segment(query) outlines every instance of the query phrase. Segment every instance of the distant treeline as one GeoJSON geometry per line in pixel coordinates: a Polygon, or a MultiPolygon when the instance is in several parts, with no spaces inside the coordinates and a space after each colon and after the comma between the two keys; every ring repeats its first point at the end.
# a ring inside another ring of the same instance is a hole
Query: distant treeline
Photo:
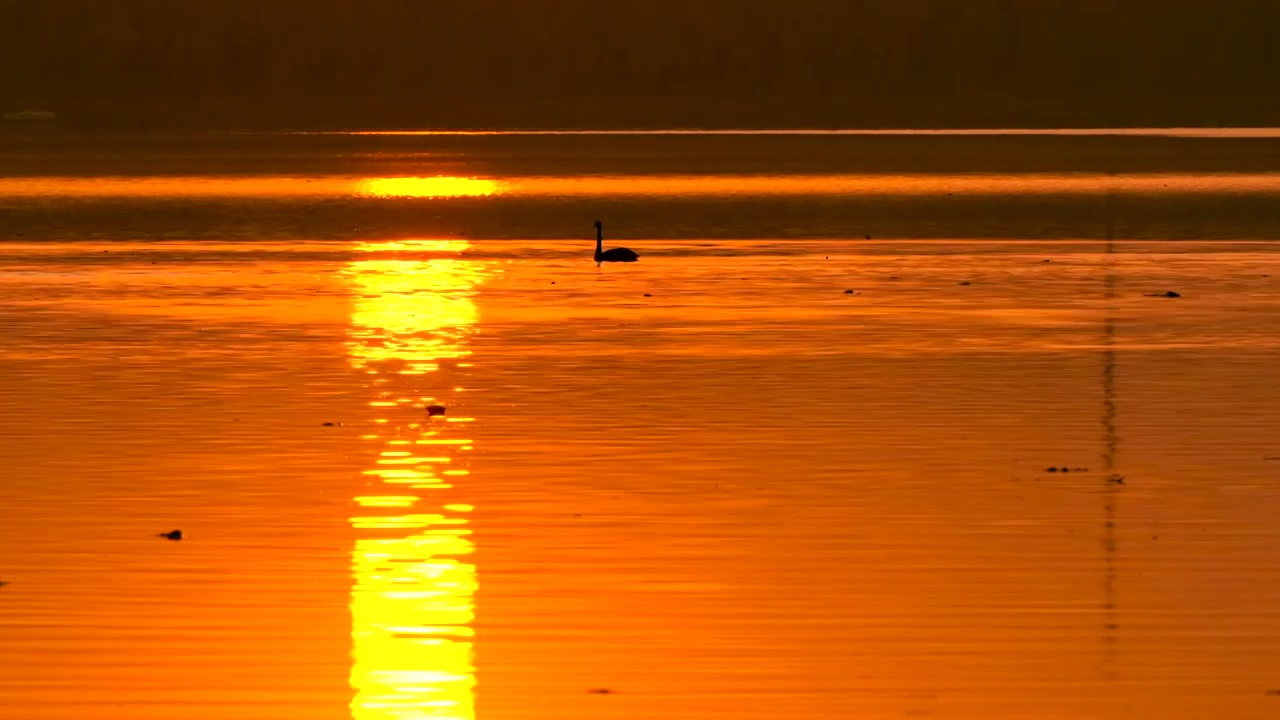
{"type": "Polygon", "coordinates": [[[83,108],[105,118],[157,113],[219,122],[259,118],[306,124],[369,122],[433,124],[476,121],[566,124],[583,119],[606,124],[641,124],[702,116],[713,124],[1182,124],[1280,123],[1280,3],[1276,0],[0,0],[0,103],[83,108]]]}

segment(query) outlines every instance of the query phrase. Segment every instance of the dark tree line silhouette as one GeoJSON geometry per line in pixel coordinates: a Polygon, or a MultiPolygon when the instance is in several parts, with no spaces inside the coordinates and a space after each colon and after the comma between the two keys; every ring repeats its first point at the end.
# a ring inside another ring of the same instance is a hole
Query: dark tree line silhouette
{"type": "Polygon", "coordinates": [[[385,113],[429,124],[470,103],[495,117],[565,113],[613,98],[613,112],[656,117],[669,108],[768,109],[761,122],[795,119],[890,122],[895,115],[925,125],[960,119],[999,124],[1007,118],[1033,124],[1093,120],[1140,124],[1155,119],[1197,123],[1252,123],[1274,121],[1280,80],[1280,4],[1273,0],[27,0],[0,0],[0,100],[10,105],[34,102],[129,114],[130,108],[161,107],[194,115],[255,107],[268,114],[319,117],[385,113]]]}

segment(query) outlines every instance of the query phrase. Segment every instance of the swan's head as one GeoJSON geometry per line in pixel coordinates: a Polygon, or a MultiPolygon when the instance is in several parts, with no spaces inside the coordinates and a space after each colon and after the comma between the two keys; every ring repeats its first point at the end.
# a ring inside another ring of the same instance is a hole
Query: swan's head
{"type": "Polygon", "coordinates": [[[601,221],[597,220],[594,224],[593,227],[598,230],[602,229],[602,225],[601,221]]]}

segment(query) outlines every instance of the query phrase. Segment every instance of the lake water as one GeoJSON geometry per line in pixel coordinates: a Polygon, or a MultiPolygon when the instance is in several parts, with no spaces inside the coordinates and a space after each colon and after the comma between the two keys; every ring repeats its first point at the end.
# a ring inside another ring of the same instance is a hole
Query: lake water
{"type": "Polygon", "coordinates": [[[0,582],[0,718],[270,720],[817,718],[1276,718],[1280,703],[1280,257],[1279,139],[1266,137],[484,136],[251,135],[159,138],[3,137],[0,151],[0,582]],[[606,241],[638,250],[640,263],[599,268],[590,259],[594,219],[605,221],[606,241]]]}

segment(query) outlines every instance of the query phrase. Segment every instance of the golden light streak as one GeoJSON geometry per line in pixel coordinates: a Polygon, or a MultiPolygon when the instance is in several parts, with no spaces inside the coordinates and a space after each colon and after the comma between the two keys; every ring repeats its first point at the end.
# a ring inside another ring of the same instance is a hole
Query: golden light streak
{"type": "Polygon", "coordinates": [[[1215,193],[1272,194],[1280,191],[1280,173],[1152,173],[1123,176],[1100,182],[1095,174],[894,174],[736,175],[631,175],[533,176],[500,178],[454,177],[345,178],[317,178],[278,176],[236,177],[202,176],[166,177],[117,177],[42,176],[0,177],[0,198],[56,197],[61,198],[109,198],[146,197],[162,199],[210,197],[307,197],[442,200],[501,196],[564,197],[664,196],[669,197],[729,196],[815,196],[1022,195],[1098,195],[1108,193],[1215,193]]]}
{"type": "Polygon", "coordinates": [[[361,181],[357,189],[357,194],[376,197],[430,198],[481,197],[504,193],[504,184],[495,180],[461,177],[443,177],[432,177],[374,178],[361,181]]]}
{"type": "MultiPolygon", "coordinates": [[[[455,258],[386,258],[387,253],[463,252],[466,243],[426,240],[357,246],[368,256],[351,264],[345,275],[355,296],[348,350],[352,368],[391,377],[400,386],[378,393],[369,405],[388,415],[374,421],[384,424],[384,445],[363,473],[374,485],[354,499],[364,511],[349,521],[361,533],[352,554],[353,587],[351,596],[353,659],[350,681],[355,693],[350,707],[354,720],[474,720],[473,618],[477,575],[475,566],[465,561],[474,551],[467,522],[473,506],[444,495],[454,486],[436,481],[429,464],[454,464],[454,448],[471,445],[470,439],[441,436],[449,426],[421,422],[422,407],[413,400],[442,390],[430,380],[444,361],[469,355],[465,342],[477,317],[472,297],[482,277],[480,265],[455,258]],[[438,456],[418,457],[410,448],[417,444],[432,446],[438,456]],[[377,491],[394,486],[394,494],[377,491]]],[[[435,192],[441,185],[375,185],[379,192],[435,192]]],[[[458,184],[453,191],[481,191],[483,187],[458,184]]]]}

